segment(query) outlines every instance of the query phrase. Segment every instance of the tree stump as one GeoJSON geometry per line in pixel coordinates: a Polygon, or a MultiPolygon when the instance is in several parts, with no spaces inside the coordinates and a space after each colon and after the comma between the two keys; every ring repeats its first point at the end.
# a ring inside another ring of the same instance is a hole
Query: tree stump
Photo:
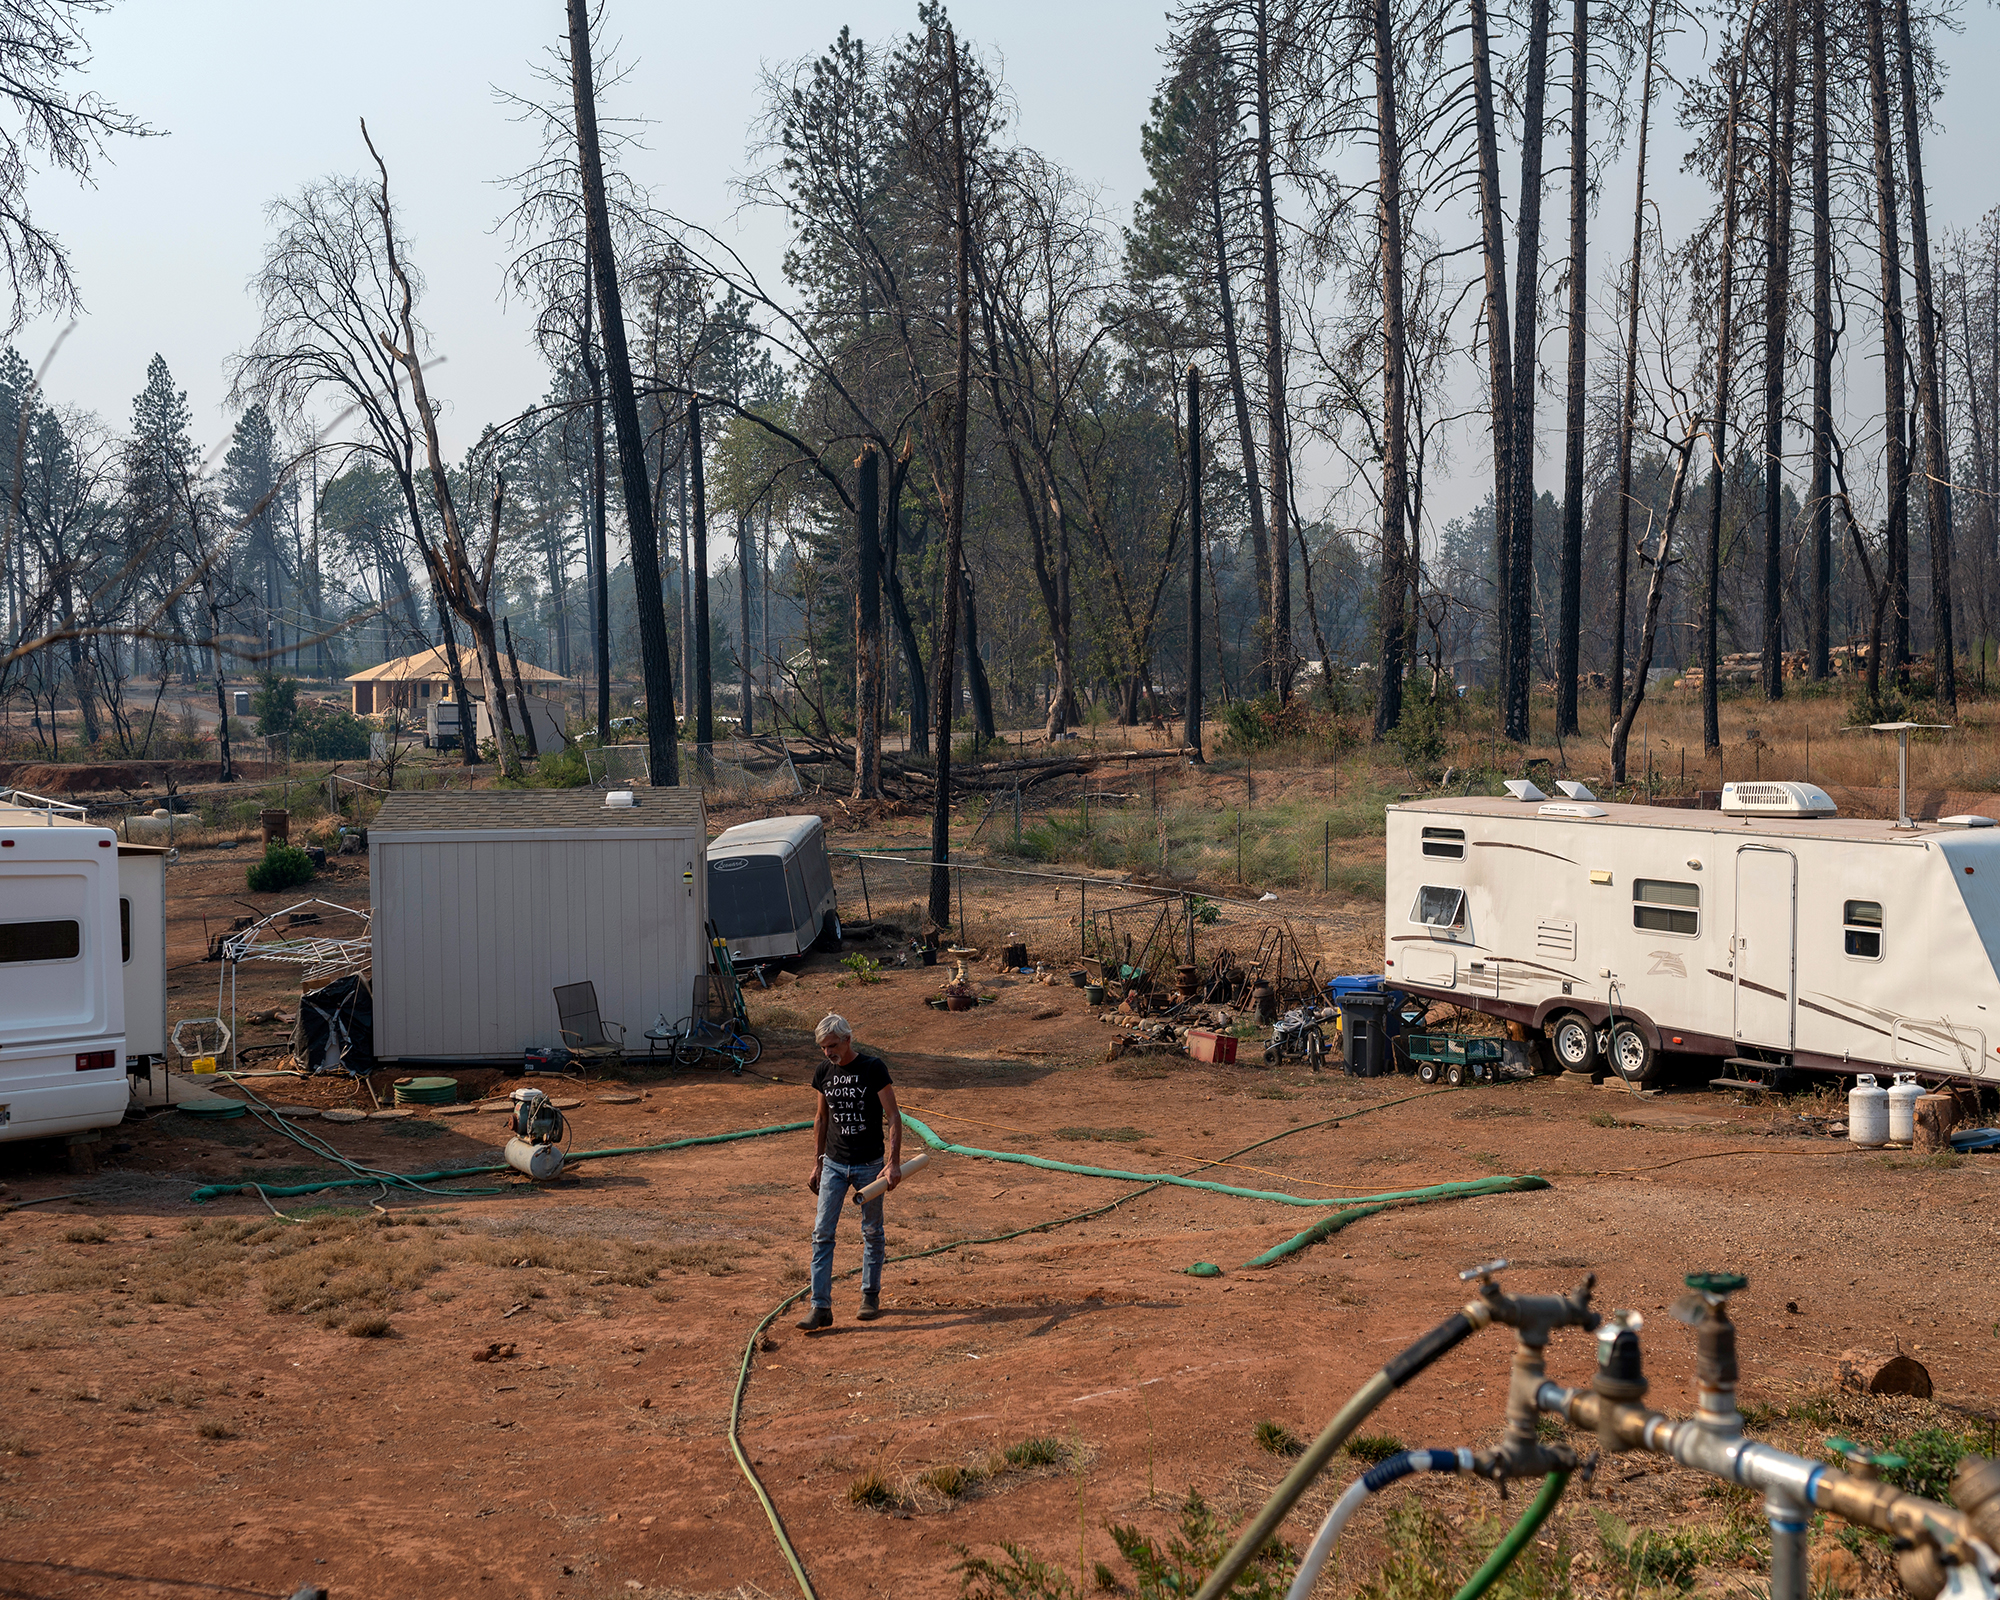
{"type": "Polygon", "coordinates": [[[1951,1150],[1950,1133],[1959,1121],[1959,1104],[1957,1098],[1948,1093],[1931,1093],[1920,1097],[1914,1104],[1913,1150],[1920,1155],[1951,1150]]]}
{"type": "Polygon", "coordinates": [[[1914,1358],[1901,1352],[1887,1353],[1856,1348],[1843,1351],[1839,1361],[1839,1382],[1843,1389],[1867,1394],[1908,1396],[1923,1399],[1932,1398],[1932,1381],[1927,1369],[1914,1358]]]}

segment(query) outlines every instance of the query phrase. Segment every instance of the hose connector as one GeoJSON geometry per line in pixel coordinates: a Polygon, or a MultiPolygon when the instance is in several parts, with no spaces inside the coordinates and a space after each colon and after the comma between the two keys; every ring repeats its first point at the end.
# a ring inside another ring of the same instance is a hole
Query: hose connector
{"type": "Polygon", "coordinates": [[[1694,1328],[1697,1340],[1697,1396],[1696,1425],[1715,1435],[1729,1437],[1740,1435],[1743,1423],[1735,1399],[1738,1380],[1735,1325],[1728,1316],[1728,1297],[1747,1287],[1747,1276],[1731,1273],[1693,1273],[1684,1278],[1690,1293],[1679,1298],[1670,1309],[1672,1316],[1694,1328]]]}
{"type": "Polygon", "coordinates": [[[1639,1334],[1644,1319],[1637,1310],[1626,1310],[1607,1317],[1597,1330],[1598,1365],[1590,1388],[1606,1403],[1598,1408],[1600,1451],[1606,1456],[1616,1453],[1620,1447],[1615,1425],[1615,1405],[1638,1403],[1650,1387],[1644,1373],[1639,1334]]]}

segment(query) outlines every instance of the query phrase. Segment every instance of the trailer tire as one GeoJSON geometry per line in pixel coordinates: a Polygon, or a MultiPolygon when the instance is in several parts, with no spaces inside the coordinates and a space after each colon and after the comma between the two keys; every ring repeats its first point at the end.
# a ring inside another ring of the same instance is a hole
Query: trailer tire
{"type": "Polygon", "coordinates": [[[1609,1055],[1609,1063],[1627,1083],[1644,1084],[1654,1076],[1657,1070],[1657,1058],[1643,1031],[1634,1023],[1622,1022],[1614,1028],[1609,1055]]]}
{"type": "Polygon", "coordinates": [[[1556,1018],[1550,1030],[1550,1047],[1557,1063],[1564,1071],[1580,1074],[1590,1073],[1596,1065],[1597,1051],[1595,1030],[1589,1020],[1579,1013],[1572,1011],[1563,1013],[1556,1018]]]}
{"type": "Polygon", "coordinates": [[[1444,1075],[1446,1084],[1451,1087],[1459,1087],[1463,1085],[1465,1078],[1465,1066],[1453,1062],[1445,1068],[1444,1075]]]}
{"type": "Polygon", "coordinates": [[[1417,1065],[1417,1074],[1419,1081],[1426,1085],[1434,1084],[1438,1076],[1438,1068],[1435,1062],[1423,1061],[1417,1065]]]}

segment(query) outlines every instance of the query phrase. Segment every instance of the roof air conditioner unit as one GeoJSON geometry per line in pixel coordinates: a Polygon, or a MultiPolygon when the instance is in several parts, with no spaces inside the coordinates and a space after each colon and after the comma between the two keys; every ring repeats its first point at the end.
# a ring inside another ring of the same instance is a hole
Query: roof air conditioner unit
{"type": "Polygon", "coordinates": [[[1989,828],[1995,826],[1995,818],[1977,814],[1957,814],[1936,819],[1939,827],[1971,829],[1989,828]]]}
{"type": "Polygon", "coordinates": [[[1838,808],[1822,789],[1807,783],[1787,781],[1724,783],[1720,808],[1726,814],[1800,818],[1832,816],[1838,808]]]}
{"type": "Polygon", "coordinates": [[[1538,809],[1538,815],[1546,817],[1597,818],[1609,815],[1603,807],[1593,804],[1569,801],[1557,801],[1542,805],[1538,809]]]}
{"type": "Polygon", "coordinates": [[[1548,797],[1528,779],[1506,780],[1504,785],[1509,795],[1518,801],[1529,803],[1545,801],[1548,797]]]}

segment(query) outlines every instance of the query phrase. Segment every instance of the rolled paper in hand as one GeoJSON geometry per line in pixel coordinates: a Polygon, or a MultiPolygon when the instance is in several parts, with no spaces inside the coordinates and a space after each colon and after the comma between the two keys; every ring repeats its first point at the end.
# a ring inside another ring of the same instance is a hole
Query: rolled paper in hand
{"type": "MultiPolygon", "coordinates": [[[[855,1204],[864,1204],[882,1195],[889,1188],[886,1170],[883,1174],[855,1192],[855,1204]]],[[[905,1177],[927,1165],[929,1158],[929,1151],[920,1151],[900,1164],[901,1175],[905,1177]]]]}

